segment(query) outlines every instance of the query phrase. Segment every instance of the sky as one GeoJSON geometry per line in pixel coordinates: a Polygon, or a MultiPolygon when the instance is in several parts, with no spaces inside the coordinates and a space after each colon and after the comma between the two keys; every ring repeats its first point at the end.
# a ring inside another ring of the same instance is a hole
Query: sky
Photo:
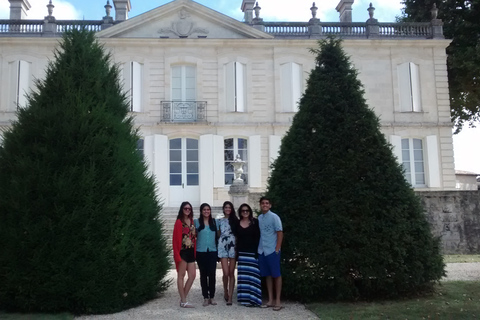
{"type": "MultiPolygon", "coordinates": [[[[259,0],[257,5],[261,6],[260,17],[267,21],[307,21],[312,17],[310,9],[313,0],[259,0]]],[[[476,128],[465,128],[458,134],[453,136],[455,163],[455,169],[474,172],[480,175],[480,149],[477,144],[480,140],[480,125],[476,128]]],[[[104,7],[106,0],[51,0],[54,7],[53,14],[57,19],[66,20],[74,19],[99,20],[106,15],[104,7]]],[[[401,16],[402,0],[355,0],[352,13],[354,22],[364,22],[369,18],[367,9],[371,1],[376,9],[374,16],[380,22],[393,22],[397,16],[401,16]]],[[[244,17],[240,8],[242,0],[197,0],[196,2],[241,21],[244,17]]],[[[334,9],[340,0],[316,0],[317,16],[321,21],[335,22],[339,20],[338,12],[334,9]]],[[[131,0],[131,10],[129,14],[129,19],[170,2],[170,0],[131,0]]],[[[27,19],[43,19],[47,14],[47,5],[50,0],[29,0],[31,8],[28,12],[27,19]]],[[[8,0],[0,0],[0,19],[9,19],[9,4],[8,0]]],[[[115,18],[114,8],[111,14],[115,18]]],[[[109,2],[113,7],[113,0],[109,2]]]]}

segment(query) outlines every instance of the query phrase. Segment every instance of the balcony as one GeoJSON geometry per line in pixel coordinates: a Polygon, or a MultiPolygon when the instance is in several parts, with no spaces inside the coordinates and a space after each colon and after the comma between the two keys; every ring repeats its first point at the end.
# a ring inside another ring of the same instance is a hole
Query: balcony
{"type": "Polygon", "coordinates": [[[190,122],[207,122],[206,111],[207,101],[161,101],[161,121],[164,122],[189,123],[190,122]]]}

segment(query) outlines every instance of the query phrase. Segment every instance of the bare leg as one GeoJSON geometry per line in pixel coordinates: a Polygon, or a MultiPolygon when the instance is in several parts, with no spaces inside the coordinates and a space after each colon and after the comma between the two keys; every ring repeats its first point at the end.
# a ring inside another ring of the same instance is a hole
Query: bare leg
{"type": "Polygon", "coordinates": [[[268,300],[267,305],[272,306],[273,306],[273,283],[272,278],[271,276],[267,276],[266,279],[266,283],[268,295],[268,300]]]}
{"type": "Polygon", "coordinates": [[[279,307],[280,305],[281,307],[281,297],[282,281],[282,277],[280,276],[276,278],[274,278],[275,290],[276,293],[275,306],[279,307]]]}
{"type": "Polygon", "coordinates": [[[186,296],[184,288],[184,279],[186,272],[187,267],[187,263],[183,260],[181,260],[179,264],[178,270],[177,273],[177,287],[181,300],[182,304],[186,302],[186,296]]]}
{"type": "Polygon", "coordinates": [[[229,289],[228,293],[229,297],[229,301],[227,302],[232,302],[233,295],[235,283],[235,275],[236,259],[234,258],[230,258],[229,261],[229,267],[228,265],[229,271],[229,289]]]}
{"type": "Polygon", "coordinates": [[[193,262],[187,264],[187,268],[188,278],[185,285],[184,289],[185,295],[185,299],[188,294],[192,286],[196,276],[196,270],[195,263],[193,262]]]}
{"type": "Polygon", "coordinates": [[[225,300],[229,301],[230,299],[228,290],[229,270],[228,262],[228,258],[222,258],[220,259],[223,273],[222,279],[223,283],[224,294],[225,300]]]}

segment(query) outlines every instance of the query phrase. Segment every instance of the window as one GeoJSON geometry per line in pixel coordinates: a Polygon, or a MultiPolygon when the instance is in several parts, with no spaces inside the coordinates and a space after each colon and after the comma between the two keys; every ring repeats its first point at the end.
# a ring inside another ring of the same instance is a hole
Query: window
{"type": "Polygon", "coordinates": [[[169,143],[170,161],[170,186],[199,186],[199,145],[197,139],[185,138],[177,138],[175,139],[171,139],[169,143]]]}
{"type": "Polygon", "coordinates": [[[245,162],[243,166],[243,173],[241,177],[244,181],[245,184],[248,184],[248,154],[247,139],[237,138],[231,138],[227,139],[224,139],[224,154],[225,176],[225,185],[231,185],[235,177],[234,172],[234,168],[232,163],[235,159],[238,154],[241,160],[245,162]]]}
{"type": "Polygon", "coordinates": [[[23,60],[15,61],[9,63],[11,86],[12,106],[9,110],[15,110],[19,107],[26,107],[27,101],[26,94],[29,92],[31,76],[31,63],[23,60]]]}
{"type": "Polygon", "coordinates": [[[246,81],[245,74],[246,66],[239,62],[231,62],[225,65],[226,77],[226,102],[227,110],[233,112],[245,112],[246,108],[246,81]]]}
{"type": "Polygon", "coordinates": [[[142,79],[143,77],[143,65],[134,61],[132,61],[124,64],[124,88],[126,92],[129,99],[130,111],[133,112],[140,112],[141,110],[142,93],[141,92],[143,85],[142,79]]]}
{"type": "Polygon", "coordinates": [[[418,65],[411,62],[401,64],[397,68],[398,73],[399,89],[399,96],[400,108],[401,112],[421,112],[421,102],[420,85],[419,70],[418,65]]]}
{"type": "Polygon", "coordinates": [[[425,179],[424,159],[423,148],[423,141],[420,139],[415,139],[410,138],[401,140],[402,148],[402,163],[406,180],[414,187],[419,187],[426,186],[425,179]]]}
{"type": "Polygon", "coordinates": [[[286,63],[281,65],[281,100],[283,112],[298,112],[298,104],[302,94],[303,90],[303,86],[302,65],[295,63],[286,63]]]}
{"type": "Polygon", "coordinates": [[[194,66],[180,65],[182,66],[172,66],[172,101],[196,101],[196,71],[194,66]]]}

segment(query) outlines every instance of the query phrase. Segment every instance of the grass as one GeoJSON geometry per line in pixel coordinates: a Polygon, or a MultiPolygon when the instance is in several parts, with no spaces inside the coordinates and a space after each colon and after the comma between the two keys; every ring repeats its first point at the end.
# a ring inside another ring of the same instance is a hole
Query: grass
{"type": "Polygon", "coordinates": [[[387,319],[391,320],[420,319],[436,319],[440,320],[461,319],[480,319],[480,282],[476,281],[467,282],[457,281],[445,282],[437,286],[436,292],[424,297],[419,298],[367,303],[368,302],[356,303],[315,303],[307,305],[307,308],[316,314],[322,320],[358,319],[365,320],[374,320],[387,319]]]}
{"type": "Polygon", "coordinates": [[[444,262],[447,263],[461,263],[476,262],[480,262],[480,255],[444,255],[444,262]]]}

